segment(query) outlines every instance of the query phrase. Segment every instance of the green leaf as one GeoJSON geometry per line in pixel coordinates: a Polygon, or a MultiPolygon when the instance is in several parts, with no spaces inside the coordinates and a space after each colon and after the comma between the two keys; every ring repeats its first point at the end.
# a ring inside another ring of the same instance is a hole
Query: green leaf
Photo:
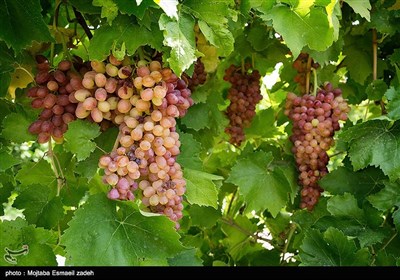
{"type": "Polygon", "coordinates": [[[365,37],[357,36],[352,36],[353,42],[350,46],[348,42],[345,42],[345,46],[343,50],[344,55],[346,56],[343,62],[346,66],[349,71],[351,78],[358,83],[363,85],[367,77],[371,75],[372,72],[371,53],[365,51],[359,46],[366,43],[367,38],[369,43],[369,38],[365,37]]]}
{"type": "Polygon", "coordinates": [[[261,249],[255,245],[251,236],[254,234],[258,227],[250,221],[246,216],[239,215],[233,220],[227,220],[222,224],[221,228],[224,233],[227,237],[222,241],[227,247],[227,252],[231,255],[233,259],[238,260],[247,254],[261,249]]]}
{"type": "Polygon", "coordinates": [[[106,130],[107,131],[102,132],[100,136],[95,139],[95,142],[98,148],[92,153],[91,153],[89,157],[81,161],[76,164],[76,170],[75,172],[86,178],[90,180],[97,173],[98,167],[98,163],[99,159],[103,153],[102,151],[110,152],[112,150],[114,142],[109,139],[116,139],[118,132],[118,128],[114,127],[106,130]]]}
{"type": "Polygon", "coordinates": [[[198,251],[195,247],[191,249],[185,250],[180,253],[173,258],[168,259],[168,262],[169,266],[202,266],[203,262],[201,258],[197,255],[197,251],[198,251]]]}
{"type": "Polygon", "coordinates": [[[117,3],[119,10],[123,13],[125,13],[129,15],[135,15],[138,19],[143,19],[144,16],[146,11],[147,10],[152,7],[159,7],[152,1],[146,1],[139,4],[137,3],[133,3],[133,1],[131,0],[114,0],[115,3],[117,3]]]}
{"type": "Polygon", "coordinates": [[[356,13],[363,17],[368,21],[370,21],[370,15],[371,5],[369,0],[362,1],[358,0],[344,0],[354,11],[356,13]]]}
{"type": "Polygon", "coordinates": [[[400,119],[400,90],[396,88],[392,87],[391,87],[386,91],[385,96],[389,102],[386,107],[386,108],[388,112],[388,117],[392,119],[392,120],[396,120],[400,119]]]}
{"type": "Polygon", "coordinates": [[[38,162],[28,162],[22,165],[21,169],[17,172],[16,178],[22,185],[27,186],[31,185],[38,184],[46,186],[55,185],[56,183],[56,179],[55,175],[48,162],[42,159],[38,162]]]}
{"type": "Polygon", "coordinates": [[[13,156],[8,152],[0,149],[0,171],[4,171],[15,165],[19,164],[23,161],[22,160],[21,158],[17,158],[14,156],[13,156]]]}
{"type": "Polygon", "coordinates": [[[70,265],[81,266],[131,266],[138,265],[143,259],[156,260],[160,260],[172,257],[184,249],[179,241],[179,235],[174,228],[174,223],[164,216],[155,216],[147,217],[142,215],[133,202],[117,202],[107,199],[105,193],[90,196],[87,201],[80,209],[76,210],[74,218],[69,223],[69,227],[62,236],[61,240],[65,248],[68,257],[66,262],[70,265]]]}
{"type": "Polygon", "coordinates": [[[306,235],[301,246],[300,257],[303,265],[310,266],[346,266],[367,265],[369,260],[368,248],[361,249],[357,251],[354,241],[350,240],[340,231],[334,228],[329,228],[322,234],[316,230],[309,230],[306,235]]]}
{"type": "Polygon", "coordinates": [[[0,73],[0,98],[4,97],[6,96],[8,92],[8,88],[10,84],[11,80],[11,74],[9,73],[0,73]]]}
{"type": "Polygon", "coordinates": [[[353,195],[349,194],[350,193],[346,193],[341,196],[337,195],[329,199],[327,205],[327,209],[333,216],[342,217],[350,217],[363,225],[365,223],[365,219],[363,211],[358,207],[357,202],[353,195]]]}
{"type": "Polygon", "coordinates": [[[82,13],[93,14],[100,14],[101,12],[101,7],[99,7],[92,5],[92,1],[94,0],[68,0],[69,3],[73,5],[76,9],[82,13]]]}
{"type": "Polygon", "coordinates": [[[399,207],[392,215],[393,221],[395,226],[398,232],[400,229],[400,212],[399,207]]]}
{"type": "Polygon", "coordinates": [[[373,167],[368,167],[364,169],[354,172],[351,166],[345,165],[338,168],[329,173],[325,176],[319,181],[320,186],[325,190],[330,192],[332,194],[343,194],[346,192],[353,194],[357,197],[364,197],[369,194],[375,191],[380,189],[383,185],[382,180],[386,178],[380,169],[373,167]]]}
{"type": "Polygon", "coordinates": [[[4,250],[21,251],[22,254],[14,255],[14,259],[4,257],[0,259],[0,266],[9,266],[13,265],[20,266],[57,266],[56,257],[51,247],[56,245],[56,236],[51,231],[40,228],[37,228],[32,225],[28,225],[26,221],[18,217],[16,220],[10,221],[5,220],[0,222],[0,233],[1,231],[0,247],[4,250]],[[25,244],[28,250],[23,250],[25,244]]]}
{"type": "Polygon", "coordinates": [[[43,227],[49,229],[56,227],[59,221],[62,219],[64,210],[61,201],[60,197],[56,197],[56,189],[51,190],[48,186],[38,185],[31,185],[29,186],[24,186],[24,188],[14,201],[14,206],[19,209],[24,209],[23,213],[27,221],[31,224],[35,224],[39,227],[43,227]]]}
{"type": "Polygon", "coordinates": [[[36,137],[28,132],[28,128],[32,122],[28,117],[21,113],[11,113],[5,117],[2,123],[3,130],[1,132],[2,137],[13,142],[18,143],[22,143],[28,141],[35,141],[36,137]]]}
{"type": "Polygon", "coordinates": [[[84,160],[89,157],[91,153],[95,150],[96,144],[92,140],[100,135],[100,129],[98,125],[94,123],[90,123],[86,121],[77,119],[73,122],[69,123],[68,131],[64,135],[65,142],[64,146],[66,150],[76,155],[78,161],[84,160]]]}
{"type": "Polygon", "coordinates": [[[354,170],[356,171],[366,167],[369,165],[380,167],[386,176],[387,175],[392,181],[400,177],[400,152],[399,148],[400,142],[400,122],[395,122],[392,126],[390,121],[382,120],[371,120],[352,127],[342,132],[341,139],[349,143],[349,154],[354,170]]]}
{"type": "Polygon", "coordinates": [[[182,72],[190,67],[197,59],[195,52],[194,41],[194,23],[193,19],[188,16],[181,16],[179,21],[174,20],[163,14],[159,20],[159,28],[164,31],[164,39],[163,44],[171,48],[171,52],[170,56],[167,60],[169,63],[170,67],[177,76],[181,76],[182,72]]]}
{"type": "Polygon", "coordinates": [[[319,51],[323,51],[333,44],[334,32],[333,28],[329,23],[328,18],[323,9],[319,8],[301,9],[301,11],[295,7],[290,7],[281,5],[277,5],[270,11],[270,16],[273,21],[274,28],[283,38],[286,44],[292,52],[294,57],[297,57],[304,46],[309,46],[309,48],[319,51]],[[318,41],[314,39],[318,37],[318,41]]]}
{"type": "Polygon", "coordinates": [[[388,89],[386,84],[383,80],[379,79],[380,80],[375,80],[371,83],[370,83],[366,89],[366,92],[369,99],[374,100],[381,100],[383,96],[387,90],[388,89]]]}
{"type": "Polygon", "coordinates": [[[108,25],[102,25],[94,34],[89,47],[89,58],[92,60],[104,60],[110,53],[111,46],[118,48],[122,47],[123,43],[125,43],[127,53],[132,56],[140,46],[148,45],[157,50],[161,49],[163,37],[162,38],[162,33],[155,24],[152,25],[152,29],[150,30],[144,26],[137,25],[130,17],[119,15],[113,22],[112,26],[108,25]]]}
{"type": "Polygon", "coordinates": [[[180,135],[179,139],[181,142],[181,152],[177,158],[178,163],[182,165],[185,168],[189,168],[197,170],[201,170],[202,168],[202,162],[200,159],[199,155],[201,151],[201,144],[195,140],[191,134],[185,133],[180,132],[179,135],[180,135]]]}
{"type": "Polygon", "coordinates": [[[40,42],[54,42],[54,41],[45,22],[44,21],[41,13],[42,9],[39,0],[0,0],[0,39],[4,40],[8,47],[12,47],[15,51],[15,53],[19,53],[23,49],[31,44],[33,40],[40,42]]]}
{"type": "Polygon", "coordinates": [[[371,203],[373,206],[379,210],[384,211],[388,210],[394,206],[395,205],[400,205],[400,183],[397,181],[393,182],[387,182],[385,183],[385,187],[377,193],[371,195],[367,198],[371,203]]]}
{"type": "Polygon", "coordinates": [[[288,200],[288,193],[291,193],[290,185],[288,180],[282,172],[272,166],[273,157],[271,152],[267,153],[260,151],[259,152],[255,152],[246,158],[238,161],[231,171],[230,175],[226,181],[234,184],[239,187],[239,191],[244,197],[247,204],[246,210],[249,212],[253,210],[258,211],[266,209],[275,217],[286,204],[288,200]]]}
{"type": "Polygon", "coordinates": [[[185,116],[181,121],[181,123],[185,125],[189,128],[196,130],[194,131],[198,131],[201,129],[205,128],[209,128],[210,117],[210,113],[208,110],[209,105],[205,103],[200,103],[194,105],[189,109],[187,114],[185,116]],[[207,112],[209,113],[204,113],[207,112]]]}
{"type": "Polygon", "coordinates": [[[101,7],[101,17],[103,18],[107,18],[107,22],[111,25],[113,20],[117,17],[118,13],[118,7],[116,3],[115,4],[113,0],[93,0],[93,6],[96,6],[101,7]]]}
{"type": "MultiPolygon", "coordinates": [[[[3,205],[4,203],[8,203],[10,197],[14,189],[14,187],[12,184],[4,182],[3,178],[0,177],[0,205],[4,206],[3,205]]],[[[4,214],[4,208],[6,207],[0,207],[0,215],[3,216],[4,214]]],[[[1,175],[3,175],[1,172],[0,175],[1,175]]]]}
{"type": "Polygon", "coordinates": [[[211,5],[204,4],[202,1],[190,0],[185,2],[185,6],[189,8],[189,13],[199,19],[198,24],[201,31],[210,43],[218,48],[219,55],[225,57],[231,54],[234,48],[234,39],[233,35],[228,28],[228,18],[236,18],[236,12],[230,7],[234,6],[234,0],[224,0],[214,1],[211,5]]]}
{"type": "Polygon", "coordinates": [[[263,138],[261,139],[277,137],[278,135],[282,135],[282,132],[280,132],[275,124],[275,111],[271,107],[267,109],[259,111],[252,121],[251,126],[245,129],[245,133],[247,138],[263,138]]]}
{"type": "Polygon", "coordinates": [[[223,177],[200,171],[188,168],[184,168],[184,177],[187,183],[186,189],[187,188],[186,196],[190,204],[196,204],[202,206],[210,206],[217,209],[218,205],[218,193],[215,182],[213,181],[222,180],[223,177]]]}
{"type": "Polygon", "coordinates": [[[192,221],[192,224],[197,226],[204,227],[210,227],[214,226],[218,219],[222,216],[221,212],[217,209],[211,208],[213,207],[199,206],[193,203],[188,210],[189,213],[192,221]]]}

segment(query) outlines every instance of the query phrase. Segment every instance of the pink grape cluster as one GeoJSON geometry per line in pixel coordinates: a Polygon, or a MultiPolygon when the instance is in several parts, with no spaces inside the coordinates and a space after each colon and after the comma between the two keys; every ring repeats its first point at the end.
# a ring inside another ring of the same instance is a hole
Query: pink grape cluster
{"type": "Polygon", "coordinates": [[[295,157],[299,175],[298,179],[299,183],[302,187],[300,208],[306,208],[311,211],[317,202],[323,189],[318,184],[319,179],[326,175],[328,171],[327,166],[329,159],[327,152],[334,143],[333,139],[335,131],[340,130],[340,125],[339,121],[347,121],[347,113],[351,110],[346,101],[342,96],[342,92],[340,88],[333,88],[331,83],[325,83],[324,87],[318,90],[316,96],[308,94],[302,96],[298,96],[292,92],[288,92],[285,107],[285,113],[293,123],[292,132],[290,139],[293,144],[292,151],[295,157]]]}
{"type": "Polygon", "coordinates": [[[140,197],[142,204],[152,212],[166,215],[179,226],[178,220],[182,218],[183,203],[182,198],[186,190],[186,184],[181,167],[175,160],[180,152],[180,144],[179,135],[176,131],[176,118],[184,116],[189,108],[193,103],[190,90],[184,80],[177,77],[170,68],[162,67],[160,62],[154,61],[146,63],[141,60],[136,68],[128,65],[123,65],[121,61],[110,59],[108,63],[103,63],[104,67],[113,69],[113,73],[103,72],[97,72],[102,62],[91,63],[96,74],[90,72],[83,78],[82,83],[85,87],[82,96],[75,94],[76,99],[80,101],[77,108],[77,116],[81,118],[89,117],[97,123],[106,117],[119,126],[118,146],[115,151],[101,157],[99,161],[99,167],[104,170],[103,182],[112,186],[107,196],[111,199],[126,200],[134,200],[136,196],[140,197]],[[105,83],[96,83],[96,78],[99,73],[102,80],[115,79],[113,89],[107,89],[105,83]],[[103,95],[106,90],[106,97],[101,101],[97,99],[96,92],[101,91],[103,95]],[[108,110],[102,110],[105,101],[108,110]],[[119,77],[122,68],[127,70],[119,77]],[[82,114],[78,113],[78,108],[82,108],[82,114]],[[139,194],[134,195],[137,189],[139,194]],[[85,105],[90,102],[90,106],[85,105]]]}

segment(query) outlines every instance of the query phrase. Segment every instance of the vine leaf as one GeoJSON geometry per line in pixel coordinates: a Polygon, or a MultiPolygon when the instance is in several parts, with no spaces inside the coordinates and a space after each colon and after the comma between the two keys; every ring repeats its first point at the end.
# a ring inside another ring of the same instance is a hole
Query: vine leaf
{"type": "Polygon", "coordinates": [[[395,205],[396,205],[400,206],[400,184],[397,180],[396,182],[386,182],[385,187],[377,193],[373,194],[368,197],[368,201],[370,201],[373,206],[379,210],[384,211],[388,210],[395,205]]]}
{"type": "Polygon", "coordinates": [[[160,6],[167,16],[174,18],[178,21],[177,6],[179,4],[178,0],[154,0],[155,3],[160,6]]]}
{"type": "Polygon", "coordinates": [[[26,141],[32,141],[36,139],[35,135],[29,133],[28,128],[32,121],[32,120],[28,118],[25,114],[19,113],[11,113],[5,117],[2,123],[3,129],[1,132],[2,137],[13,142],[18,143],[22,143],[26,141]]]}
{"type": "Polygon", "coordinates": [[[371,165],[381,168],[385,175],[389,176],[392,181],[400,177],[400,122],[398,121],[393,124],[386,120],[371,120],[352,127],[342,132],[341,139],[349,143],[349,154],[354,170],[356,171],[371,165]]]}
{"type": "Polygon", "coordinates": [[[319,51],[324,51],[330,46],[331,46],[334,40],[334,30],[330,23],[324,10],[320,8],[310,7],[293,7],[278,5],[273,7],[271,11],[266,15],[262,17],[267,20],[272,19],[274,28],[283,38],[286,44],[293,53],[293,57],[297,57],[304,46],[308,45],[310,49],[313,49],[319,51]],[[320,38],[317,40],[314,38],[320,38]]]}
{"type": "Polygon", "coordinates": [[[12,156],[10,153],[0,148],[0,172],[4,171],[15,165],[16,165],[22,162],[22,161],[20,158],[12,156]]]}
{"type": "Polygon", "coordinates": [[[178,163],[185,167],[186,168],[201,170],[203,165],[199,155],[201,151],[201,144],[194,139],[193,135],[186,133],[179,132],[180,137],[178,138],[181,142],[181,148],[180,146],[181,151],[177,159],[178,163]]]}
{"type": "Polygon", "coordinates": [[[385,96],[389,102],[386,108],[387,108],[388,113],[388,117],[392,119],[392,120],[396,120],[400,119],[400,90],[397,88],[391,87],[386,91],[385,96]]]}
{"type": "Polygon", "coordinates": [[[142,20],[144,16],[147,9],[151,7],[159,7],[152,1],[146,1],[142,3],[142,1],[136,1],[136,4],[132,4],[132,0],[114,0],[115,3],[117,3],[119,10],[123,13],[125,13],[129,15],[134,15],[138,18],[142,20]]]}
{"type": "Polygon", "coordinates": [[[167,46],[171,48],[171,55],[167,60],[169,63],[171,68],[178,77],[181,76],[182,72],[190,67],[197,59],[195,47],[194,30],[194,22],[192,18],[188,16],[181,15],[179,21],[174,20],[163,14],[159,20],[159,24],[160,30],[164,30],[164,39],[163,43],[167,46]]]}
{"type": "Polygon", "coordinates": [[[168,262],[169,266],[202,266],[203,262],[201,258],[197,255],[197,251],[196,247],[191,249],[185,250],[180,253],[174,257],[169,259],[168,258],[168,262]]]}
{"type": "Polygon", "coordinates": [[[28,46],[34,41],[45,42],[52,42],[54,41],[45,22],[41,13],[42,9],[39,0],[0,0],[0,39],[4,40],[8,47],[12,47],[17,54],[23,49],[28,46]]]}
{"type": "Polygon", "coordinates": [[[163,38],[162,32],[153,23],[151,30],[142,25],[142,26],[136,24],[130,17],[123,15],[119,15],[113,22],[112,26],[110,25],[103,25],[95,32],[93,37],[91,40],[89,48],[89,56],[91,60],[103,60],[110,54],[110,46],[115,46],[115,48],[120,48],[125,43],[127,54],[133,55],[140,46],[148,45],[157,50],[161,49],[163,38]]]}
{"type": "Polygon", "coordinates": [[[55,189],[52,190],[49,186],[37,185],[31,185],[29,186],[25,186],[21,192],[15,200],[13,205],[19,209],[24,209],[23,213],[27,221],[31,224],[35,224],[39,227],[43,227],[49,229],[55,227],[64,215],[63,211],[63,205],[61,201],[60,197],[56,197],[55,189]]]}
{"type": "Polygon", "coordinates": [[[173,257],[184,249],[179,240],[179,235],[174,228],[174,223],[164,216],[151,216],[147,217],[142,215],[135,204],[128,202],[117,202],[107,199],[105,193],[100,193],[89,197],[85,204],[75,212],[73,219],[68,223],[69,227],[61,237],[61,241],[65,248],[67,255],[67,262],[69,265],[88,266],[131,266],[138,265],[143,259],[160,260],[161,262],[167,258],[173,257]]]}
{"type": "Polygon", "coordinates": [[[26,254],[15,256],[15,264],[6,261],[6,258],[0,258],[0,266],[8,266],[12,265],[23,266],[57,266],[56,257],[51,247],[56,245],[57,236],[52,232],[42,228],[38,228],[33,225],[28,225],[28,222],[19,217],[15,220],[11,221],[5,220],[0,223],[0,230],[1,234],[0,243],[0,248],[12,250],[15,251],[22,250],[24,245],[28,245],[28,250],[26,254]]]}
{"type": "Polygon", "coordinates": [[[98,125],[94,123],[90,123],[86,121],[80,120],[78,119],[73,122],[69,123],[68,131],[64,134],[65,142],[64,146],[66,150],[76,155],[78,161],[84,160],[89,157],[91,153],[95,150],[96,144],[92,140],[100,135],[100,129],[98,125]]]}
{"type": "Polygon", "coordinates": [[[292,187],[291,178],[287,178],[281,168],[272,166],[273,157],[271,152],[266,153],[262,151],[258,151],[243,159],[238,161],[233,167],[227,181],[236,185],[239,187],[239,191],[244,197],[245,201],[247,204],[247,211],[262,211],[266,209],[275,217],[286,204],[288,200],[288,194],[292,192],[292,187]]]}
{"type": "Polygon", "coordinates": [[[196,204],[202,206],[210,206],[217,209],[218,205],[218,192],[216,188],[214,181],[221,180],[224,178],[223,177],[208,173],[188,168],[184,168],[184,177],[187,183],[187,189],[186,196],[190,204],[196,204]]]}
{"type": "Polygon", "coordinates": [[[113,0],[93,0],[93,6],[96,6],[101,7],[101,17],[103,18],[107,18],[107,22],[111,25],[114,19],[117,17],[118,13],[118,7],[116,3],[115,4],[113,0]]]}
{"type": "Polygon", "coordinates": [[[357,249],[354,241],[349,239],[338,229],[330,227],[322,234],[317,230],[309,229],[300,247],[301,250],[299,255],[301,259],[302,264],[308,266],[347,266],[368,265],[369,257],[368,248],[364,248],[357,251],[357,249]]]}
{"type": "Polygon", "coordinates": [[[353,10],[361,16],[365,18],[366,20],[370,21],[370,12],[371,8],[370,1],[349,0],[344,0],[353,10]]]}
{"type": "Polygon", "coordinates": [[[47,186],[54,185],[55,187],[56,182],[56,178],[53,171],[50,166],[50,165],[47,161],[42,159],[38,162],[28,162],[22,165],[21,169],[17,172],[16,178],[22,185],[26,186],[36,184],[47,186]]]}

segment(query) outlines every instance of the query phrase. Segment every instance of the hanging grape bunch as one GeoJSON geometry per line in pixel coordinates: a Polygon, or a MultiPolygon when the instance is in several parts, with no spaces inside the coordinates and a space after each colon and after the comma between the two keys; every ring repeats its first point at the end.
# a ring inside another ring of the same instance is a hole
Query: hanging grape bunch
{"type": "Polygon", "coordinates": [[[188,87],[192,92],[194,91],[196,87],[205,83],[207,78],[207,73],[205,69],[204,65],[200,58],[198,58],[194,65],[194,71],[192,77],[191,77],[185,73],[181,76],[187,81],[188,87]]]}
{"type": "Polygon", "coordinates": [[[229,119],[229,125],[224,131],[230,135],[230,143],[240,147],[245,138],[244,128],[249,127],[253,118],[255,115],[256,105],[262,100],[262,96],[260,92],[260,79],[261,77],[258,70],[251,70],[250,64],[245,64],[244,69],[233,65],[226,69],[223,79],[232,85],[229,89],[227,98],[230,100],[230,104],[227,109],[226,114],[229,119]]]}
{"type": "MultiPolygon", "coordinates": [[[[52,137],[55,142],[59,143],[63,142],[63,134],[67,131],[69,122],[75,120],[76,99],[74,97],[74,92],[82,88],[80,73],[72,69],[72,61],[64,60],[59,63],[56,69],[52,70],[50,63],[43,55],[36,56],[37,66],[37,73],[35,76],[36,85],[32,87],[28,90],[28,96],[33,99],[31,103],[32,108],[42,109],[37,120],[30,125],[28,129],[30,133],[37,134],[37,141],[42,144],[48,142],[52,137]]],[[[82,72],[87,71],[82,66],[82,72]]]]}
{"type": "Polygon", "coordinates": [[[289,138],[293,144],[292,151],[294,155],[299,173],[298,181],[302,188],[301,193],[301,201],[300,208],[305,208],[312,210],[318,200],[323,189],[318,184],[319,179],[326,175],[328,171],[327,166],[329,159],[327,152],[333,144],[334,133],[340,129],[340,125],[339,121],[346,121],[348,113],[350,109],[346,101],[342,96],[342,92],[340,88],[333,88],[331,83],[325,83],[324,87],[318,90],[316,96],[309,94],[298,96],[291,92],[288,93],[285,106],[285,113],[293,123],[292,134],[289,138]]]}
{"type": "Polygon", "coordinates": [[[176,131],[176,118],[184,116],[189,108],[193,103],[190,90],[184,80],[177,77],[170,68],[162,67],[160,61],[140,61],[137,67],[123,65],[121,61],[110,59],[108,63],[92,62],[93,69],[97,69],[97,74],[87,74],[89,81],[82,98],[76,96],[81,102],[77,109],[82,106],[83,113],[77,117],[83,118],[90,115],[93,120],[98,122],[107,117],[119,126],[119,134],[116,147],[111,153],[101,157],[99,161],[99,167],[105,170],[103,181],[112,187],[107,196],[111,199],[126,200],[135,200],[135,195],[140,197],[142,202],[151,212],[163,214],[176,222],[176,228],[180,228],[178,222],[182,217],[183,204],[181,199],[187,189],[181,166],[175,161],[180,152],[179,135],[176,131]],[[105,111],[97,97],[102,93],[101,100],[107,102],[105,111]],[[105,70],[101,77],[103,83],[96,83],[96,76],[105,70]],[[97,108],[102,115],[98,117],[92,112],[97,108]],[[108,88],[106,83],[113,78],[112,87],[108,88]],[[90,106],[86,107],[84,102],[89,102],[90,106]],[[113,69],[110,73],[106,69],[113,69]]]}

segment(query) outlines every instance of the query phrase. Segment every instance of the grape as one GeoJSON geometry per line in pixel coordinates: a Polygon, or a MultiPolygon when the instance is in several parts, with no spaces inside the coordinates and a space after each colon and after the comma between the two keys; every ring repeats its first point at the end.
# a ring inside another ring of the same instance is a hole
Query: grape
{"type": "Polygon", "coordinates": [[[183,74],[183,78],[187,80],[188,88],[193,92],[198,86],[203,84],[206,82],[207,76],[204,65],[200,58],[198,58],[194,65],[194,69],[193,73],[191,77],[185,73],[183,74]]]}
{"type": "Polygon", "coordinates": [[[241,69],[233,65],[226,69],[224,77],[224,80],[229,82],[231,86],[228,92],[228,99],[230,100],[230,104],[227,109],[226,114],[229,119],[229,125],[224,131],[230,135],[230,143],[239,146],[245,139],[244,129],[250,125],[255,113],[256,105],[261,101],[262,97],[260,90],[260,80],[261,76],[257,70],[254,70],[249,73],[250,69],[250,64],[245,64],[245,73],[242,73],[241,69]]]}
{"type": "MultiPolygon", "coordinates": [[[[294,61],[292,65],[295,70],[297,70],[297,73],[293,80],[297,83],[298,83],[298,88],[301,94],[307,94],[306,89],[307,75],[310,75],[311,67],[315,69],[319,68],[319,64],[313,61],[315,60],[312,59],[308,57],[310,56],[306,53],[300,53],[299,55],[294,61]],[[308,64],[308,60],[311,59],[310,64],[309,66],[308,64]]],[[[309,87],[309,92],[311,89],[311,87],[309,87]]]]}
{"type": "Polygon", "coordinates": [[[340,129],[339,121],[346,121],[348,113],[350,109],[346,101],[342,98],[340,89],[333,89],[332,85],[328,82],[318,91],[316,96],[308,94],[301,96],[297,96],[290,91],[287,95],[285,109],[285,113],[293,123],[292,132],[290,139],[293,144],[292,151],[296,160],[297,168],[299,172],[298,180],[300,185],[302,186],[300,207],[312,210],[317,202],[323,190],[318,184],[319,180],[328,173],[327,165],[329,161],[329,157],[327,152],[333,144],[334,132],[340,129]]]}

